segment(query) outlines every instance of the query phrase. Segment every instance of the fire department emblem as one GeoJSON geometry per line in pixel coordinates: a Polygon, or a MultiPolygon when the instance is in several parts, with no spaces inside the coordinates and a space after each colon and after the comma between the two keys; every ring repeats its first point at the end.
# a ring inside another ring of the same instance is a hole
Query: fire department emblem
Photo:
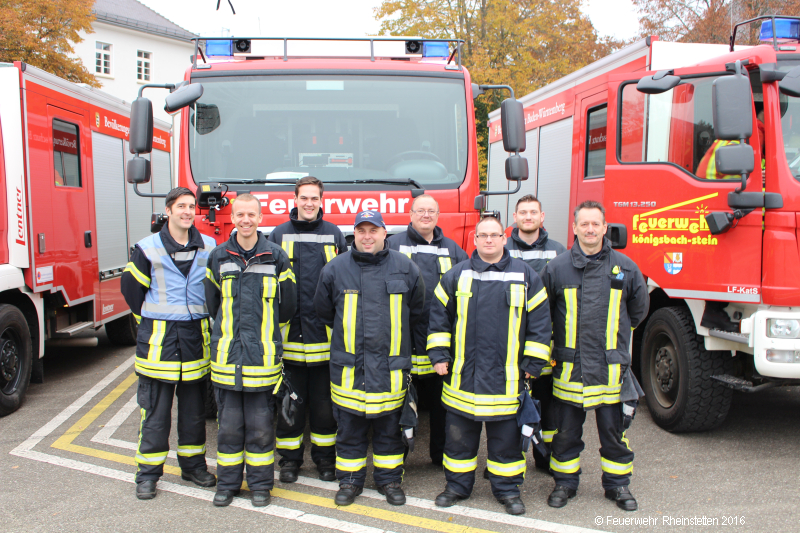
{"type": "Polygon", "coordinates": [[[367,219],[372,218],[374,215],[374,213],[370,211],[364,211],[361,216],[363,217],[361,218],[367,219]]]}
{"type": "Polygon", "coordinates": [[[664,258],[664,265],[665,271],[669,274],[674,275],[679,273],[682,269],[682,253],[665,253],[664,258]]]}

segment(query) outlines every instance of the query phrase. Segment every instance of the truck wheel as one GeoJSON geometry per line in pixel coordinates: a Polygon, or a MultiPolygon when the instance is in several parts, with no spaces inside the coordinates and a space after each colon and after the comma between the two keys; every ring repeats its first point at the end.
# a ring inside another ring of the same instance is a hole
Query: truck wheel
{"type": "Polygon", "coordinates": [[[207,383],[207,388],[205,400],[205,410],[207,419],[217,419],[217,406],[214,393],[214,388],[211,380],[209,378],[206,383],[207,383]]]}
{"type": "Polygon", "coordinates": [[[708,430],[718,426],[724,421],[730,407],[733,391],[714,380],[710,376],[731,373],[732,361],[728,351],[705,351],[703,338],[696,333],[693,317],[686,307],[667,307],[654,312],[647,323],[642,340],[641,361],[642,384],[649,410],[656,424],[669,432],[688,432],[708,430]]]}
{"type": "Polygon", "coordinates": [[[106,333],[111,343],[116,345],[131,346],[136,345],[138,329],[138,325],[132,313],[109,322],[105,324],[106,333]]]}
{"type": "Polygon", "coordinates": [[[12,305],[2,304],[0,308],[0,416],[11,414],[19,408],[22,402],[30,381],[32,366],[32,343],[29,328],[24,316],[20,310],[12,305]]]}

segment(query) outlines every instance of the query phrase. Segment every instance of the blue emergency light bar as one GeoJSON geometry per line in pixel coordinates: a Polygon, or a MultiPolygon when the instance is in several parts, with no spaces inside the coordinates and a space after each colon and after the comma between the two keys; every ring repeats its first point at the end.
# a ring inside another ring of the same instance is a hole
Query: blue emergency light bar
{"type": "Polygon", "coordinates": [[[774,21],[775,30],[773,34],[773,20],[766,20],[762,22],[760,32],[760,41],[772,41],[773,37],[777,39],[792,40],[800,40],[800,20],[794,19],[776,18],[774,21]]]}
{"type": "Polygon", "coordinates": [[[442,57],[446,58],[450,56],[449,44],[446,42],[423,42],[423,50],[422,57],[442,57]]]}
{"type": "Polygon", "coordinates": [[[232,40],[208,40],[206,43],[206,48],[205,52],[207,56],[233,56],[232,45],[232,40]]]}

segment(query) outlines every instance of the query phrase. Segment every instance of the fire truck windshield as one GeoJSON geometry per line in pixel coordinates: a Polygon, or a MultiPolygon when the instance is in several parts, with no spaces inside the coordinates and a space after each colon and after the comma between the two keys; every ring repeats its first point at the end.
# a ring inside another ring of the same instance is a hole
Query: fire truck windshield
{"type": "MultiPolygon", "coordinates": [[[[780,102],[781,125],[785,155],[792,174],[796,179],[800,179],[800,98],[792,97],[780,93],[780,102]]],[[[780,61],[778,70],[787,71],[799,65],[800,62],[795,61],[780,61]]]]}
{"type": "Polygon", "coordinates": [[[392,180],[404,184],[409,178],[428,189],[457,188],[465,178],[468,140],[464,79],[364,75],[358,76],[286,76],[230,77],[203,79],[204,95],[190,110],[189,142],[192,173],[196,182],[260,182],[284,185],[305,175],[312,175],[328,183],[351,183],[361,179],[392,180]]]}

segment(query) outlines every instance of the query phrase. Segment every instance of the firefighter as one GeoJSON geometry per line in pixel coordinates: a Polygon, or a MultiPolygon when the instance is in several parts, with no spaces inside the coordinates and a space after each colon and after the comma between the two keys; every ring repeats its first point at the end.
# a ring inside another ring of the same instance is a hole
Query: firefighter
{"type": "Polygon", "coordinates": [[[205,403],[209,365],[209,318],[203,288],[207,260],[215,245],[213,239],[202,235],[194,226],[196,204],[195,195],[188,189],[180,187],[170,190],[165,199],[165,211],[169,218],[158,233],[148,236],[136,244],[121,279],[121,292],[139,324],[135,365],[135,370],[139,378],[137,398],[142,413],[136,457],[136,494],[138,499],[145,500],[155,498],[157,480],[161,477],[168,453],[173,397],[178,396],[178,460],[182,478],[204,487],[215,486],[216,478],[208,472],[205,457],[205,403]]]}
{"type": "Polygon", "coordinates": [[[330,329],[319,321],[313,306],[313,300],[322,267],[338,254],[347,251],[346,239],[336,225],[323,220],[321,205],[324,189],[323,183],[315,177],[307,176],[297,181],[295,187],[295,207],[291,212],[289,221],[277,227],[270,235],[269,240],[282,247],[289,257],[297,281],[298,309],[295,316],[283,330],[283,358],[285,375],[300,398],[293,426],[279,416],[276,431],[276,447],[280,454],[280,481],[286,483],[295,482],[304,457],[303,437],[307,410],[310,422],[311,457],[317,467],[320,480],[331,481],[335,480],[335,439],[337,426],[333,414],[330,390],[330,329]]]}
{"type": "Polygon", "coordinates": [[[625,431],[633,414],[626,420],[626,404],[621,402],[620,391],[636,381],[630,370],[631,356],[628,350],[632,332],[646,317],[649,305],[648,291],[642,275],[635,263],[624,255],[612,249],[609,241],[604,238],[607,229],[603,206],[597,201],[584,201],[575,208],[573,229],[578,241],[568,253],[556,257],[544,269],[542,279],[549,295],[554,332],[554,411],[557,430],[553,438],[550,467],[555,479],[555,487],[547,502],[552,507],[563,507],[575,495],[579,484],[580,454],[583,449],[582,430],[587,411],[594,410],[600,441],[602,481],[606,497],[616,501],[621,510],[637,510],[637,504],[628,487],[633,466],[633,455],[625,431]]]}
{"type": "Polygon", "coordinates": [[[503,504],[509,514],[522,514],[526,511],[518,490],[524,479],[526,466],[516,414],[526,378],[537,377],[550,358],[551,324],[546,292],[538,276],[526,263],[512,259],[504,245],[506,240],[502,223],[496,218],[486,217],[478,223],[474,240],[477,249],[469,260],[456,265],[441,278],[431,306],[427,351],[435,371],[448,377],[444,384],[442,400],[447,410],[446,419],[447,432],[443,460],[447,482],[446,489],[434,500],[437,506],[448,507],[470,496],[474,483],[482,424],[486,423],[488,450],[487,466],[493,495],[503,504]]]}
{"type": "MultiPolygon", "coordinates": [[[[558,255],[567,250],[562,244],[549,238],[548,233],[543,226],[545,215],[540,201],[534,195],[525,195],[517,201],[513,216],[516,226],[507,240],[506,247],[512,257],[522,259],[540,275],[546,264],[558,255]]],[[[551,443],[555,428],[552,413],[552,367],[548,364],[543,368],[540,378],[530,382],[532,396],[540,401],[542,410],[542,434],[546,443],[551,443]]],[[[549,456],[544,456],[533,446],[534,459],[536,467],[549,472],[549,456]]]]}
{"type": "Polygon", "coordinates": [[[335,258],[323,268],[314,301],[319,320],[332,329],[330,371],[334,415],[338,424],[336,439],[336,473],[340,486],[335,498],[336,505],[351,505],[365,484],[369,429],[372,425],[374,481],[390,505],[403,505],[406,500],[401,486],[405,447],[401,436],[400,418],[412,366],[411,351],[412,335],[420,335],[426,326],[422,320],[425,292],[424,281],[417,266],[404,255],[385,246],[386,230],[380,212],[363,210],[355,218],[353,249],[335,258]]]}
{"type": "MultiPolygon", "coordinates": [[[[452,240],[444,236],[443,231],[437,225],[439,210],[438,204],[432,196],[424,194],[414,199],[411,210],[411,221],[406,231],[393,235],[387,239],[388,247],[405,254],[417,264],[424,279],[426,290],[422,319],[424,323],[428,324],[430,305],[434,290],[443,275],[454,265],[468,259],[466,253],[452,240]]],[[[434,371],[426,354],[427,330],[422,337],[412,339],[412,381],[419,395],[420,403],[428,406],[430,415],[430,440],[429,453],[433,464],[441,466],[443,455],[445,436],[445,411],[441,401],[443,378],[434,371]]]]}
{"type": "Polygon", "coordinates": [[[215,317],[211,341],[211,371],[218,409],[218,443],[217,464],[218,486],[212,503],[219,507],[228,506],[241,488],[245,466],[253,506],[268,506],[274,481],[274,435],[273,431],[274,393],[280,384],[282,347],[280,325],[291,319],[296,309],[296,291],[294,275],[288,258],[281,248],[268,240],[257,228],[262,218],[260,201],[250,194],[239,194],[233,204],[231,218],[237,230],[227,242],[218,246],[211,254],[205,282],[205,291],[210,313],[215,317]]]}

